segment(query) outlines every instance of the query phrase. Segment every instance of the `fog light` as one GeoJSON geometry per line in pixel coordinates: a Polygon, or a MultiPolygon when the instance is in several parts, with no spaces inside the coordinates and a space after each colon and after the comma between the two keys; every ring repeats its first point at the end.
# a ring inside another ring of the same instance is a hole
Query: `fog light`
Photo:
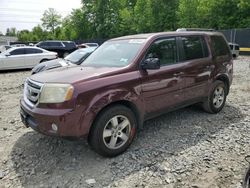
{"type": "Polygon", "coordinates": [[[53,131],[56,131],[57,133],[58,128],[56,124],[53,123],[51,126],[53,131]]]}

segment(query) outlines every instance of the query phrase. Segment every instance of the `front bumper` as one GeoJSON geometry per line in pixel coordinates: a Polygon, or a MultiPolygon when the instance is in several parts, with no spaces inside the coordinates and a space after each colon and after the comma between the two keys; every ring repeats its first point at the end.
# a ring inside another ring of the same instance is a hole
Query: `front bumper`
{"type": "Polygon", "coordinates": [[[71,109],[46,109],[28,106],[22,98],[20,102],[20,113],[22,121],[26,127],[30,127],[36,131],[46,135],[54,136],[67,137],[84,137],[86,136],[81,129],[80,117],[75,110],[71,109]],[[56,124],[58,129],[56,130],[52,128],[52,124],[56,124]]]}

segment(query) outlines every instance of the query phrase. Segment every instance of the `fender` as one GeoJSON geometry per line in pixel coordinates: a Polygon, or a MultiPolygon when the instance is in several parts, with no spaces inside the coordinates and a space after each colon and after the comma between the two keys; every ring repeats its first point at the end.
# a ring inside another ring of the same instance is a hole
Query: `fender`
{"type": "MultiPolygon", "coordinates": [[[[81,115],[80,122],[80,131],[82,135],[86,135],[88,134],[93,123],[96,117],[101,111],[103,109],[109,105],[115,103],[124,102],[122,103],[127,102],[133,104],[136,108],[141,110],[144,112],[144,105],[142,97],[137,93],[134,91],[129,91],[125,89],[114,89],[110,90],[104,91],[103,92],[97,95],[93,95],[93,98],[88,102],[88,106],[86,106],[85,110],[83,110],[81,115]]],[[[143,114],[136,114],[138,119],[141,120],[143,119],[143,114]]]]}

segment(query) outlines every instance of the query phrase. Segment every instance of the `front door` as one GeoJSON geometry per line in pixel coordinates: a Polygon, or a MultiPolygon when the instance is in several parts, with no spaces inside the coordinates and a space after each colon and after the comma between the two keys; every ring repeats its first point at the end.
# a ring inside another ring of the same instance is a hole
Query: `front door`
{"type": "Polygon", "coordinates": [[[183,66],[179,63],[178,56],[178,49],[176,39],[175,37],[171,37],[167,38],[161,39],[155,41],[151,46],[146,54],[145,59],[150,58],[159,58],[161,66],[159,70],[141,70],[142,78],[142,92],[144,100],[146,116],[151,116],[166,109],[173,107],[180,103],[184,101],[184,94],[182,93],[182,89],[185,83],[182,77],[184,71],[183,66]]]}
{"type": "Polygon", "coordinates": [[[13,69],[24,68],[26,67],[24,57],[24,49],[22,48],[17,48],[19,49],[14,49],[14,50],[10,52],[10,54],[3,59],[3,63],[4,67],[3,69],[13,69]]]}

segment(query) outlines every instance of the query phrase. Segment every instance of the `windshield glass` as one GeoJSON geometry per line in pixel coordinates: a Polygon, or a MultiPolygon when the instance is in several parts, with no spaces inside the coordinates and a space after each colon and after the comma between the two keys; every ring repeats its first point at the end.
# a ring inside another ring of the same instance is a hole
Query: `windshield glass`
{"type": "Polygon", "coordinates": [[[99,47],[92,55],[87,58],[83,65],[83,66],[104,67],[124,67],[130,64],[131,62],[135,57],[145,41],[145,39],[130,39],[128,40],[110,41],[106,42],[99,47]]]}
{"type": "Polygon", "coordinates": [[[79,49],[73,52],[67,56],[66,55],[65,60],[67,60],[71,62],[76,64],[77,63],[81,60],[83,61],[85,59],[96,49],[94,48],[87,48],[85,49],[79,49]]]}

